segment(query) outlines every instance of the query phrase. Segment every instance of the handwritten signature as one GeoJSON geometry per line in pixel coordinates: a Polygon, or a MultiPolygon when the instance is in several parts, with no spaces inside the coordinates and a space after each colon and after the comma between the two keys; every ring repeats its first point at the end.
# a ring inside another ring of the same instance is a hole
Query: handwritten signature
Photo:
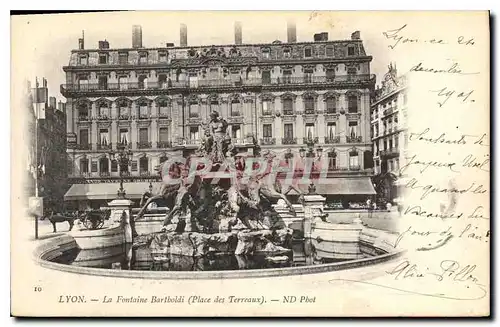
{"type": "MultiPolygon", "coordinates": [[[[447,299],[452,300],[478,300],[484,298],[487,293],[486,286],[480,283],[479,278],[473,274],[478,266],[471,264],[462,264],[455,260],[446,259],[441,261],[436,271],[432,271],[431,268],[417,265],[406,259],[384,273],[390,276],[394,281],[411,280],[424,280],[437,283],[436,286],[440,285],[444,286],[450,285],[450,287],[445,289],[447,293],[436,291],[437,287],[430,291],[423,290],[419,288],[418,290],[400,287],[389,286],[392,283],[383,284],[360,280],[342,279],[333,279],[328,282],[333,283],[340,281],[347,281],[379,287],[403,292],[417,295],[447,299]]],[[[416,282],[415,286],[420,286],[416,282]]]]}

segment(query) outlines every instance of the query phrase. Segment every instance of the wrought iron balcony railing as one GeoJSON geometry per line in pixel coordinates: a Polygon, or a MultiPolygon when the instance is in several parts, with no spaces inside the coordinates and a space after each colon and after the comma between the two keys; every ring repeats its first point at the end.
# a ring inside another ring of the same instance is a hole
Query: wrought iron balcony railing
{"type": "Polygon", "coordinates": [[[282,139],[282,144],[286,145],[297,144],[297,138],[295,137],[286,137],[282,139]]]}
{"type": "Polygon", "coordinates": [[[383,157],[395,157],[399,156],[399,149],[394,147],[389,149],[383,150],[380,151],[380,156],[383,157]]]}
{"type": "Polygon", "coordinates": [[[336,136],[332,137],[325,137],[325,144],[335,144],[340,143],[340,136],[336,136]]]}
{"type": "Polygon", "coordinates": [[[273,115],[273,111],[271,110],[263,110],[262,113],[263,116],[271,116],[273,115]]]}
{"type": "Polygon", "coordinates": [[[319,141],[318,137],[304,137],[303,139],[303,143],[306,144],[317,144],[319,141]]]}
{"type": "Polygon", "coordinates": [[[317,114],[317,112],[313,109],[305,109],[304,114],[309,115],[317,114]]]}
{"type": "Polygon", "coordinates": [[[160,112],[158,117],[164,119],[170,119],[170,115],[167,113],[162,113],[160,112]]]}
{"type": "Polygon", "coordinates": [[[347,136],[346,138],[346,142],[349,143],[360,143],[362,142],[362,138],[361,136],[357,136],[351,137],[353,136],[347,136]]]}
{"type": "Polygon", "coordinates": [[[111,91],[144,90],[178,88],[205,88],[228,87],[236,87],[260,85],[287,85],[322,84],[345,84],[376,80],[374,74],[362,74],[360,75],[344,75],[332,77],[320,76],[294,77],[280,77],[269,79],[255,78],[235,80],[229,78],[225,79],[200,79],[196,81],[183,80],[179,81],[174,81],[150,82],[144,83],[134,82],[98,84],[100,83],[84,84],[62,84],[60,88],[63,95],[67,92],[111,91]]]}
{"type": "Polygon", "coordinates": [[[112,143],[97,143],[97,150],[111,150],[112,148],[112,143]]]}
{"type": "Polygon", "coordinates": [[[118,119],[121,120],[128,120],[132,117],[131,116],[127,114],[128,115],[119,115],[118,119]]]}
{"type": "Polygon", "coordinates": [[[275,145],[276,143],[276,139],[272,137],[263,137],[260,141],[261,145],[275,145]]]}
{"type": "MultiPolygon", "coordinates": [[[[153,175],[150,171],[144,170],[140,170],[139,175],[139,176],[143,176],[143,177],[147,176],[151,176],[153,175]]],[[[156,175],[155,173],[154,175],[156,175]]]]}
{"type": "Polygon", "coordinates": [[[147,149],[152,148],[152,142],[137,142],[137,148],[140,149],[147,149]]]}
{"type": "Polygon", "coordinates": [[[96,120],[108,120],[111,118],[107,115],[98,115],[97,117],[96,115],[96,120]]]}
{"type": "Polygon", "coordinates": [[[160,148],[168,148],[172,147],[172,142],[170,141],[161,141],[157,142],[157,147],[160,148]]]}
{"type": "Polygon", "coordinates": [[[99,176],[102,177],[108,177],[110,176],[110,172],[108,171],[101,171],[100,173],[99,171],[99,176]]]}
{"type": "Polygon", "coordinates": [[[82,115],[78,116],[78,121],[89,121],[91,120],[90,117],[91,116],[85,115],[82,115]]]}
{"type": "Polygon", "coordinates": [[[296,114],[294,112],[294,110],[291,110],[290,109],[286,110],[283,110],[283,115],[292,115],[296,114]]]}

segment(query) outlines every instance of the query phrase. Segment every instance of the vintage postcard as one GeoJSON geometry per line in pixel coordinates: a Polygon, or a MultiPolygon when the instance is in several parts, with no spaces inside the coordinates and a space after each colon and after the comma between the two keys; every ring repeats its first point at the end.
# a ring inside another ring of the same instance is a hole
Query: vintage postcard
{"type": "Polygon", "coordinates": [[[490,315],[490,43],[488,11],[364,12],[318,11],[202,12],[123,12],[12,16],[12,120],[11,313],[15,316],[169,317],[173,316],[392,317],[482,317],[490,315]]]}

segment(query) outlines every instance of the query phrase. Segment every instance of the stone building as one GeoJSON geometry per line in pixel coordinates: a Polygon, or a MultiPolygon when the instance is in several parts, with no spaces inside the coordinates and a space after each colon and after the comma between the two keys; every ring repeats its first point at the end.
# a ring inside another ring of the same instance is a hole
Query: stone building
{"type": "Polygon", "coordinates": [[[372,105],[371,118],[371,133],[373,142],[375,182],[378,194],[387,201],[392,201],[398,197],[398,192],[397,181],[400,177],[399,170],[405,159],[408,139],[407,130],[407,80],[405,76],[398,76],[396,66],[390,64],[382,82],[382,85],[376,88],[372,105]]]}
{"type": "Polygon", "coordinates": [[[38,175],[38,184],[39,196],[43,198],[45,210],[51,210],[60,211],[64,210],[64,195],[68,188],[67,179],[66,126],[65,103],[61,102],[57,103],[56,98],[48,96],[49,92],[47,86],[47,81],[43,78],[41,87],[37,81],[34,89],[28,82],[28,90],[26,102],[26,108],[28,112],[26,115],[26,126],[27,164],[26,197],[35,196],[35,179],[38,175]],[[38,105],[39,110],[44,112],[43,116],[38,121],[38,129],[35,123],[37,116],[34,107],[38,105]],[[37,147],[37,151],[35,151],[35,143],[37,147]],[[37,142],[34,141],[37,136],[37,142]],[[36,161],[36,153],[38,157],[36,161]]]}
{"type": "Polygon", "coordinates": [[[244,44],[241,23],[235,23],[235,43],[215,46],[187,45],[187,26],[181,24],[180,35],[181,47],[168,42],[165,48],[142,48],[142,31],[138,25],[133,27],[132,48],[112,49],[107,41],[100,41],[97,49],[85,49],[83,38],[79,40],[79,48],[71,52],[69,64],[63,68],[66,73],[66,83],[60,88],[67,101],[68,153],[72,159],[68,176],[74,184],[66,196],[67,201],[78,200],[81,206],[100,206],[116,196],[119,178],[118,165],[111,158],[118,145],[124,145],[133,152],[124,185],[129,197],[135,199],[158,180],[158,175],[154,168],[168,157],[175,155],[185,155],[197,148],[210,112],[217,111],[228,121],[230,134],[234,144],[243,149],[255,143],[281,157],[328,157],[329,177],[336,178],[335,182],[317,185],[317,192],[335,196],[351,196],[373,194],[374,190],[370,178],[373,173],[373,155],[371,151],[370,124],[370,98],[375,86],[375,77],[370,72],[371,56],[366,54],[359,32],[355,32],[347,40],[328,40],[328,33],[314,34],[312,42],[297,42],[295,24],[288,24],[288,40],[262,44],[244,44]]]}

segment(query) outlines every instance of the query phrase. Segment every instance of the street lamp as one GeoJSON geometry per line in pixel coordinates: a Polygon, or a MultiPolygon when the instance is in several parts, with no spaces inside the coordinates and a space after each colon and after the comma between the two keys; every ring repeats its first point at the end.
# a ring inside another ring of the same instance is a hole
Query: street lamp
{"type": "Polygon", "coordinates": [[[118,198],[125,199],[126,192],[123,187],[123,172],[127,170],[130,163],[133,155],[132,151],[127,150],[125,146],[119,146],[117,152],[111,151],[109,154],[112,161],[117,160],[119,166],[120,186],[119,190],[117,192],[118,198]]]}

